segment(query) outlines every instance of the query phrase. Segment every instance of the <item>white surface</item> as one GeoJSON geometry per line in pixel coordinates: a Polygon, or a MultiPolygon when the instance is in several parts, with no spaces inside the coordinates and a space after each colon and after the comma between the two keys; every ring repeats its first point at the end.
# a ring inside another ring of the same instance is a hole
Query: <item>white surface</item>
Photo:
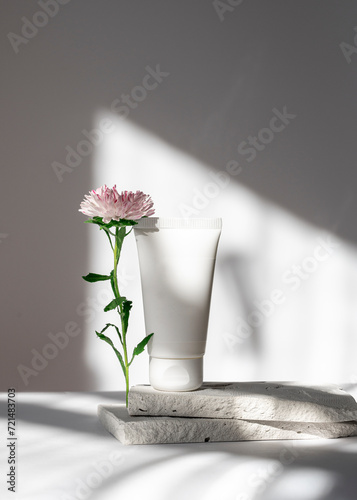
{"type": "MultiPolygon", "coordinates": [[[[18,476],[17,495],[7,494],[4,478],[7,472],[6,457],[6,393],[1,396],[1,455],[0,494],[2,499],[13,498],[24,500],[58,500],[89,499],[112,500],[122,498],[153,500],[218,500],[355,500],[357,488],[356,468],[357,464],[357,438],[303,442],[291,441],[194,444],[188,445],[123,446],[103,429],[96,416],[97,404],[104,403],[124,402],[124,393],[111,393],[19,393],[17,397],[17,472],[18,476]]],[[[356,398],[356,386],[344,386],[356,398]]]]}

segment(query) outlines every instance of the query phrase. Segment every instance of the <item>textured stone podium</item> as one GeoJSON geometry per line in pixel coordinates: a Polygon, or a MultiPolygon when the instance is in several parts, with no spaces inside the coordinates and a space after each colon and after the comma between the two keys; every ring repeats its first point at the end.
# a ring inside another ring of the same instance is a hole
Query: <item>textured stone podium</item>
{"type": "Polygon", "coordinates": [[[130,415],[170,416],[220,418],[230,418],[256,420],[263,420],[307,422],[339,422],[357,420],[357,404],[353,397],[336,386],[311,386],[288,382],[248,382],[222,383],[206,382],[198,390],[189,392],[169,392],[157,391],[149,385],[137,385],[130,389],[128,410],[130,415]]]}
{"type": "Polygon", "coordinates": [[[190,392],[169,392],[157,391],[146,385],[139,385],[130,389],[128,410],[122,405],[98,405],[98,416],[105,428],[123,444],[195,443],[200,442],[257,440],[334,438],[357,435],[357,404],[353,397],[335,386],[308,386],[282,382],[246,382],[244,383],[204,383],[200,389],[190,392]]]}

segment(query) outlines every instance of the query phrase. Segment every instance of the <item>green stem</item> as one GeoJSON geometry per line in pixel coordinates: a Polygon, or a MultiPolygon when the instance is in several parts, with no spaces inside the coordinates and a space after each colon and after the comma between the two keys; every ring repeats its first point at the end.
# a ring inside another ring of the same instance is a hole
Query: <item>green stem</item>
{"type": "Polygon", "coordinates": [[[129,368],[128,364],[126,348],[126,344],[124,344],[124,354],[125,360],[124,358],[126,370],[125,372],[126,388],[126,408],[128,408],[128,403],[129,385],[129,368]]]}
{"type": "MultiPolygon", "coordinates": [[[[117,275],[117,269],[123,241],[126,234],[121,239],[119,234],[120,228],[116,227],[115,237],[114,256],[114,267],[113,274],[114,290],[115,298],[119,299],[121,297],[119,291],[117,275]]],[[[125,369],[126,393],[126,407],[128,407],[129,380],[129,367],[127,351],[126,338],[127,333],[123,319],[123,307],[121,303],[118,312],[121,319],[122,333],[123,343],[124,359],[125,369]]],[[[126,233],[126,229],[124,228],[124,229],[126,233]]]]}

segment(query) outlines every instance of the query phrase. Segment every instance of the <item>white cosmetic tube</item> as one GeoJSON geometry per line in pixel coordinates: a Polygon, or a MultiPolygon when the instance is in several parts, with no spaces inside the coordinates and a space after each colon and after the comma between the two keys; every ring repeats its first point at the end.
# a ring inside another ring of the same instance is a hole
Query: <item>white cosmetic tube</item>
{"type": "Polygon", "coordinates": [[[222,227],[222,220],[218,218],[162,218],[151,217],[142,219],[134,227],[139,259],[145,320],[146,334],[154,333],[147,346],[150,358],[149,371],[150,384],[156,389],[164,391],[188,391],[198,389],[203,382],[203,356],[205,352],[212,287],[217,249],[222,227]]]}

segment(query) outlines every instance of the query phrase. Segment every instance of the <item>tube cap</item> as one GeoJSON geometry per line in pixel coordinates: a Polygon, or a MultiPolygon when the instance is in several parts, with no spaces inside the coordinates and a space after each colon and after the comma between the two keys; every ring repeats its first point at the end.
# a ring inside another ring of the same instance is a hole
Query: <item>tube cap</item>
{"type": "Polygon", "coordinates": [[[173,359],[172,358],[168,359],[150,357],[149,366],[149,377],[151,386],[155,389],[163,391],[191,391],[197,389],[202,385],[203,379],[203,357],[197,358],[173,359]]]}

